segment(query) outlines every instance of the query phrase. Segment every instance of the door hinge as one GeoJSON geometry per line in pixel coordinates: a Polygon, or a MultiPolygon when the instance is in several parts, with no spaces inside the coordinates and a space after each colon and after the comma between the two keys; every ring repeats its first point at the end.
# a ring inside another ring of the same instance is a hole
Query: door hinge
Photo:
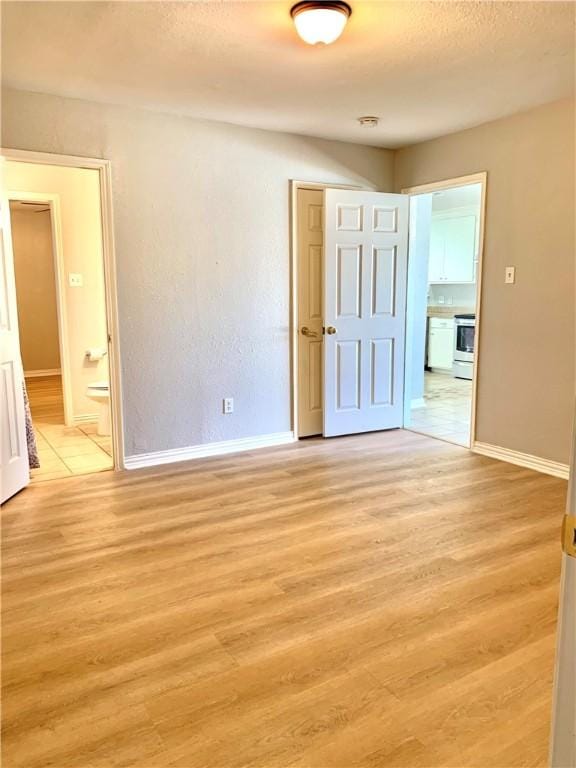
{"type": "Polygon", "coordinates": [[[572,557],[576,557],[576,515],[570,515],[566,514],[563,520],[562,529],[562,550],[568,555],[572,557]]]}

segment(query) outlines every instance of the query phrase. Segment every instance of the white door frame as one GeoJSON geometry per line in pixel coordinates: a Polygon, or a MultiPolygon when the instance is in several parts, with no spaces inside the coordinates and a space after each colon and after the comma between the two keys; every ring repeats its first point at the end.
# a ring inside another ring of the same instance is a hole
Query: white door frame
{"type": "MultiPolygon", "coordinates": [[[[113,223],[111,178],[111,164],[109,160],[68,155],[62,155],[24,150],[2,148],[0,151],[3,158],[11,161],[28,163],[97,170],[99,175],[105,294],[109,363],[110,387],[110,399],[114,469],[124,469],[124,452],[120,352],[118,324],[117,286],[113,223]]],[[[25,199],[31,199],[30,193],[25,193],[25,199]]]]}
{"type": "MultiPolygon", "coordinates": [[[[473,450],[476,438],[477,392],[477,388],[480,353],[481,315],[481,301],[486,207],[487,177],[487,171],[474,174],[408,187],[401,190],[401,194],[416,195],[444,189],[466,186],[477,183],[481,183],[478,260],[476,280],[476,300],[475,313],[476,317],[475,332],[475,349],[473,369],[471,415],[470,444],[469,449],[473,450]]],[[[410,252],[408,252],[408,262],[410,259],[410,252]]]]}
{"type": "Polygon", "coordinates": [[[298,353],[299,333],[298,312],[299,308],[298,297],[298,224],[297,196],[299,189],[325,190],[327,188],[334,188],[356,190],[364,190],[368,188],[355,185],[290,180],[290,312],[289,328],[291,339],[290,349],[291,385],[291,429],[296,441],[299,436],[298,413],[298,353]]]}
{"type": "Polygon", "coordinates": [[[8,200],[37,202],[46,204],[50,209],[52,246],[55,275],[55,283],[57,310],[60,361],[65,425],[73,426],[73,413],[69,359],[69,352],[67,314],[65,290],[65,272],[63,256],[61,216],[60,198],[59,194],[30,192],[8,191],[6,195],[8,200]]]}

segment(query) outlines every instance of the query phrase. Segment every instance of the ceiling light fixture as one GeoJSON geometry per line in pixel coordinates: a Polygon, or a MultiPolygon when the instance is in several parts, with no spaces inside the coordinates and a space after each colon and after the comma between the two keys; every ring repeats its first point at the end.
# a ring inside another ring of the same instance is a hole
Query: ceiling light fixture
{"type": "Polygon", "coordinates": [[[329,45],[340,37],[352,12],[351,8],[347,3],[340,0],[303,0],[292,7],[291,15],[298,33],[302,40],[312,45],[320,43],[329,45]]]}

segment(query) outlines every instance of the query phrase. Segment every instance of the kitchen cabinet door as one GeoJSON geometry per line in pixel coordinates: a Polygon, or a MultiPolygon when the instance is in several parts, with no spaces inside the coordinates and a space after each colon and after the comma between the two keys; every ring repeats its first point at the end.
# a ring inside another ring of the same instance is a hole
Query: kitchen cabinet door
{"type": "Polygon", "coordinates": [[[443,223],[444,247],[444,277],[446,282],[474,282],[474,271],[476,227],[476,217],[472,215],[444,219],[443,223]]]}
{"type": "Polygon", "coordinates": [[[454,328],[437,328],[431,327],[429,331],[428,342],[428,365],[432,368],[451,370],[453,361],[454,332],[454,328]]]}
{"type": "Polygon", "coordinates": [[[445,219],[432,219],[430,233],[430,240],[428,270],[428,282],[433,283],[444,281],[444,261],[445,239],[445,219]]]}

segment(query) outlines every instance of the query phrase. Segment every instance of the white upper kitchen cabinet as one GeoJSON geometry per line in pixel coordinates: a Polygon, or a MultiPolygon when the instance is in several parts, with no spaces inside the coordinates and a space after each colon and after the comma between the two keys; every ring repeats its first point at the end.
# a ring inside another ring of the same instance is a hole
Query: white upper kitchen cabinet
{"type": "Polygon", "coordinates": [[[428,267],[428,282],[433,283],[443,281],[444,271],[445,232],[444,224],[445,219],[433,219],[431,224],[429,258],[428,267]]]}
{"type": "Polygon", "coordinates": [[[477,217],[473,214],[448,215],[444,214],[432,217],[429,260],[429,283],[475,283],[475,273],[477,230],[477,217]]]}

